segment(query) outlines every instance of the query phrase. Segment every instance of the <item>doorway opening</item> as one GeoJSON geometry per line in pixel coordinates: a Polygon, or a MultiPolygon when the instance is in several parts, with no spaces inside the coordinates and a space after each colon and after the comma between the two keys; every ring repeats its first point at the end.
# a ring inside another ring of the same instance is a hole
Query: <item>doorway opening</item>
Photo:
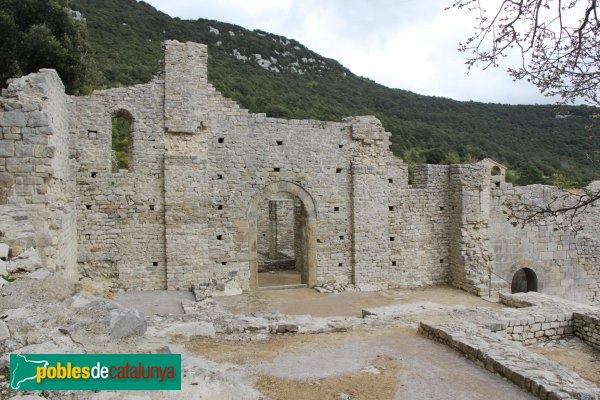
{"type": "Polygon", "coordinates": [[[295,196],[285,193],[278,193],[277,197],[264,200],[260,206],[258,220],[258,241],[257,245],[258,259],[258,287],[265,287],[295,285],[303,284],[301,273],[303,266],[301,260],[303,249],[301,233],[302,215],[302,204],[295,196]]]}
{"type": "Polygon", "coordinates": [[[537,292],[537,277],[535,273],[532,269],[528,268],[522,268],[517,271],[514,275],[512,280],[511,289],[511,293],[532,292],[537,292]]]}
{"type": "Polygon", "coordinates": [[[316,253],[316,241],[315,237],[316,213],[312,198],[301,186],[288,182],[277,182],[269,185],[252,200],[249,216],[249,240],[251,279],[251,286],[255,288],[279,288],[310,287],[315,285],[316,253]]]}

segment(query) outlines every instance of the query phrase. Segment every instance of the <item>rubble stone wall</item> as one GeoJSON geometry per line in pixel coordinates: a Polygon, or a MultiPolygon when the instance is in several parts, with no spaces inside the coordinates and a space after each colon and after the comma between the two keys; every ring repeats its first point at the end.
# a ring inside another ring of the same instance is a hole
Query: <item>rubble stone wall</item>
{"type": "Polygon", "coordinates": [[[576,312],[573,315],[574,332],[576,336],[587,342],[592,346],[600,350],[600,313],[580,313],[576,312]]]}

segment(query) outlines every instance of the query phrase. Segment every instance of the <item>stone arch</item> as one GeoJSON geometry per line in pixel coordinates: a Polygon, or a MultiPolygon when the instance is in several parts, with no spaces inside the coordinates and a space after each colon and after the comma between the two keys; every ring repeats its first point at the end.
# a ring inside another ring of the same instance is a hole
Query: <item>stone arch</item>
{"type": "Polygon", "coordinates": [[[490,174],[493,176],[498,176],[502,175],[502,172],[499,166],[493,166],[491,169],[490,174]]]}
{"type": "Polygon", "coordinates": [[[302,187],[296,183],[285,181],[278,181],[267,185],[256,193],[251,200],[248,211],[248,227],[250,278],[250,288],[258,288],[258,226],[257,226],[259,207],[261,202],[278,193],[287,193],[297,198],[302,203],[303,220],[301,225],[302,249],[302,282],[311,287],[316,284],[316,266],[317,262],[316,251],[316,237],[317,211],[315,202],[312,196],[302,187]]]}
{"type": "Polygon", "coordinates": [[[538,279],[536,273],[532,269],[528,268],[522,268],[517,270],[513,276],[511,283],[511,293],[528,292],[538,292],[538,279]]]}
{"type": "Polygon", "coordinates": [[[111,137],[112,171],[117,172],[122,169],[132,170],[133,164],[133,135],[135,123],[135,119],[129,111],[123,108],[119,108],[111,114],[111,137]]]}

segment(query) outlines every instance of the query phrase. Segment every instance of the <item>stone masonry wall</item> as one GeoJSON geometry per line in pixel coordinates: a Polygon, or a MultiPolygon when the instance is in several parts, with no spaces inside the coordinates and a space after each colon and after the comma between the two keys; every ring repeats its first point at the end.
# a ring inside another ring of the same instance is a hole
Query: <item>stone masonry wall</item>
{"type": "MultiPolygon", "coordinates": [[[[77,277],[76,259],[77,255],[74,170],[70,155],[71,146],[68,128],[68,104],[62,83],[54,70],[40,70],[40,72],[10,81],[7,89],[3,89],[0,101],[0,203],[23,211],[34,224],[36,232],[36,244],[45,267],[72,279],[77,277]]],[[[11,231],[4,234],[10,237],[11,231]]]]}
{"type": "Polygon", "coordinates": [[[157,79],[150,83],[133,87],[96,91],[90,96],[71,98],[71,134],[77,138],[76,157],[78,165],[77,172],[77,216],[80,271],[85,275],[97,279],[118,280],[123,287],[142,289],[163,289],[166,285],[165,236],[164,211],[164,136],[163,109],[164,88],[161,80],[157,79]],[[130,137],[130,157],[129,170],[112,171],[112,117],[121,110],[127,111],[133,119],[130,137]]]}
{"type": "Polygon", "coordinates": [[[599,271],[600,241],[596,226],[600,226],[600,212],[593,206],[585,217],[591,222],[577,235],[541,224],[521,230],[507,223],[503,208],[505,200],[523,197],[542,200],[551,189],[538,187],[514,188],[491,175],[486,165],[409,166],[391,154],[389,135],[374,116],[350,117],[338,122],[278,119],[248,112],[224,97],[207,82],[207,47],[201,44],[166,41],[162,73],[148,84],[98,91],[89,96],[67,98],[56,74],[47,70],[15,81],[3,94],[0,121],[0,203],[34,210],[48,263],[74,272],[75,256],[82,275],[107,280],[129,289],[189,289],[195,284],[235,280],[245,289],[254,286],[258,252],[266,249],[256,236],[266,222],[259,217],[270,199],[288,199],[292,211],[282,223],[280,240],[282,249],[296,252],[296,266],[310,285],[328,282],[353,283],[365,290],[450,283],[480,296],[508,288],[516,270],[526,266],[537,273],[540,291],[590,303],[599,302],[599,271]],[[131,119],[129,169],[113,171],[112,117],[124,115],[131,119]]]}
{"type": "Polygon", "coordinates": [[[598,214],[596,210],[584,218],[586,229],[578,233],[562,229],[554,224],[545,221],[524,226],[513,226],[507,219],[505,202],[510,201],[543,204],[562,192],[558,188],[539,185],[533,185],[525,187],[514,187],[509,184],[502,183],[499,188],[494,188],[491,193],[492,197],[490,232],[490,243],[495,255],[493,272],[510,284],[515,273],[522,268],[528,268],[534,271],[537,278],[537,288],[540,292],[580,302],[597,303],[598,264],[593,262],[594,256],[598,251],[593,238],[597,237],[591,216],[598,214]]]}
{"type": "Polygon", "coordinates": [[[573,314],[574,334],[586,342],[597,349],[600,349],[600,313],[576,313],[573,314]]]}

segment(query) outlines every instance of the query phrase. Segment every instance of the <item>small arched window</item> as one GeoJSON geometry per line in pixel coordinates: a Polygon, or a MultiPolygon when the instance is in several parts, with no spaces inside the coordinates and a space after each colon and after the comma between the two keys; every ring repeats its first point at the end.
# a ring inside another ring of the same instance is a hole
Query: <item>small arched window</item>
{"type": "Polygon", "coordinates": [[[502,174],[500,167],[496,166],[493,166],[491,170],[491,175],[494,176],[498,176],[502,174]]]}
{"type": "Polygon", "coordinates": [[[127,110],[120,109],[113,114],[112,119],[112,152],[113,156],[112,163],[113,171],[117,171],[121,169],[126,169],[130,170],[132,165],[132,147],[133,143],[132,136],[134,120],[131,114],[127,110]]]}

